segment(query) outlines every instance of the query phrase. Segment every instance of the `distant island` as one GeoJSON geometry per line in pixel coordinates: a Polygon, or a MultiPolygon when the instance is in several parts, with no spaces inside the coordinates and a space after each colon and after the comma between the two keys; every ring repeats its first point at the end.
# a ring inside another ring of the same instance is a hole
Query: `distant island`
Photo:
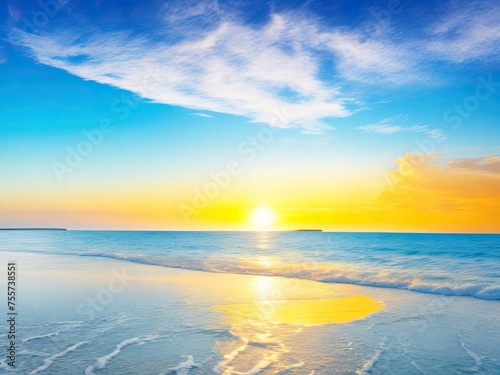
{"type": "Polygon", "coordinates": [[[321,232],[324,230],[320,229],[297,229],[292,231],[307,232],[321,232]]]}
{"type": "Polygon", "coordinates": [[[64,228],[0,228],[0,230],[59,230],[64,231],[68,229],[64,228]]]}

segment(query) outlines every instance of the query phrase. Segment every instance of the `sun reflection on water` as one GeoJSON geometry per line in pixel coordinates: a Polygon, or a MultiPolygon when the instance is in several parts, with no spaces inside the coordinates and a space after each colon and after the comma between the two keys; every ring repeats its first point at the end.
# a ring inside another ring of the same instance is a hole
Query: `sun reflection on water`
{"type": "Polygon", "coordinates": [[[297,359],[292,360],[284,355],[292,350],[288,346],[289,339],[309,326],[315,326],[323,324],[338,324],[350,322],[361,318],[383,309],[383,304],[366,295],[349,295],[334,297],[325,294],[324,286],[315,282],[277,277],[255,277],[248,285],[246,292],[251,293],[251,302],[231,304],[215,305],[214,309],[224,314],[230,326],[230,332],[235,339],[218,343],[218,349],[223,353],[228,353],[214,370],[224,375],[235,374],[257,374],[264,370],[281,371],[285,369],[302,366],[303,362],[297,359]],[[323,296],[318,298],[318,289],[323,291],[323,296]]]}

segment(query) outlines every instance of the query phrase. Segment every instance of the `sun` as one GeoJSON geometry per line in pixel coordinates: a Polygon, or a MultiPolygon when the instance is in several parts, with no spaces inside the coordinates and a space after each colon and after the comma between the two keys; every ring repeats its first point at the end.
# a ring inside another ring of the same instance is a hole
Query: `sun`
{"type": "Polygon", "coordinates": [[[269,209],[265,208],[258,208],[260,209],[255,209],[252,214],[251,219],[255,226],[259,228],[259,229],[263,229],[267,227],[275,220],[275,216],[269,209]]]}

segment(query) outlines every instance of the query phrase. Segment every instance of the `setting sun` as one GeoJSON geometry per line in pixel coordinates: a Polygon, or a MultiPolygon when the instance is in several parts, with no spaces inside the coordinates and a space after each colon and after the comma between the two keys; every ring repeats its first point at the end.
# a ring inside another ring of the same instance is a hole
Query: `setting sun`
{"type": "Polygon", "coordinates": [[[269,209],[265,208],[261,208],[253,211],[251,218],[251,219],[255,226],[259,228],[259,229],[263,229],[267,227],[275,220],[275,216],[269,209]]]}

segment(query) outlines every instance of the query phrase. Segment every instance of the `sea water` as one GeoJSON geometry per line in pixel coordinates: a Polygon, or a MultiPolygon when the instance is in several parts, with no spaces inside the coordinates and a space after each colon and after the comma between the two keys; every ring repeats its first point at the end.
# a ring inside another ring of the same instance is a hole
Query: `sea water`
{"type": "MultiPolygon", "coordinates": [[[[0,231],[0,255],[4,261],[13,257],[19,261],[19,298],[22,309],[19,322],[18,367],[14,369],[7,367],[4,355],[0,359],[0,373],[73,375],[128,374],[160,375],[169,374],[281,374],[314,375],[347,374],[500,374],[500,295],[500,235],[291,232],[153,232],[91,231],[0,231]],[[98,295],[111,276],[110,270],[120,270],[123,264],[141,264],[142,275],[158,273],[159,266],[223,273],[281,276],[314,280],[327,284],[345,283],[352,286],[354,293],[367,293],[385,304],[386,310],[353,323],[304,327],[258,323],[250,320],[239,322],[237,326],[221,322],[220,314],[208,307],[220,297],[216,292],[196,292],[182,287],[164,290],[161,284],[133,282],[113,297],[112,303],[91,309],[81,303],[98,295]],[[46,277],[42,271],[53,267],[68,274],[62,279],[46,277]],[[87,281],[71,280],[83,267],[95,272],[87,281]],[[25,253],[37,253],[36,261],[25,253]]],[[[5,332],[0,332],[0,345],[4,349],[8,342],[5,332]]]]}
{"type": "Polygon", "coordinates": [[[336,282],[410,290],[418,292],[460,296],[470,296],[481,299],[500,300],[500,235],[490,234],[430,234],[376,233],[288,232],[177,232],[133,231],[11,231],[0,233],[0,251],[17,251],[113,258],[146,264],[206,271],[295,277],[325,282],[336,282]]]}

